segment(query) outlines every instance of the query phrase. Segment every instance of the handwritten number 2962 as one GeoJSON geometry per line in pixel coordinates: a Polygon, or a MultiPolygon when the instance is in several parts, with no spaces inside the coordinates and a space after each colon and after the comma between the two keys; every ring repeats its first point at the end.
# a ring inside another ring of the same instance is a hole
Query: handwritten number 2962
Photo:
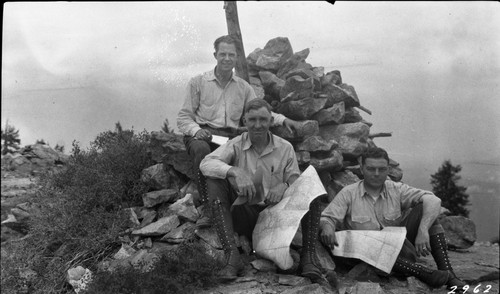
{"type": "MultiPolygon", "coordinates": [[[[493,287],[490,285],[486,285],[486,289],[482,292],[479,291],[481,291],[480,286],[481,288],[481,284],[478,284],[472,291],[472,293],[489,293],[489,290],[493,287]]],[[[453,294],[457,293],[454,291],[457,290],[458,287],[456,286],[452,286],[451,289],[451,291],[446,294],[453,294]]],[[[464,294],[470,289],[469,285],[466,285],[462,287],[462,289],[464,294]]]]}

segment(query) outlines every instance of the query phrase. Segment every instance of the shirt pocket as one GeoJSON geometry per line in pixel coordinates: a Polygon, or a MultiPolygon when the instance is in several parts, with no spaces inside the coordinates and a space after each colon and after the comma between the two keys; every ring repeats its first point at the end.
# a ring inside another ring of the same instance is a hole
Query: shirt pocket
{"type": "Polygon", "coordinates": [[[218,92],[212,90],[207,87],[206,87],[201,91],[200,92],[200,106],[203,106],[207,108],[212,108],[217,106],[216,103],[219,99],[220,93],[216,93],[218,92]]]}
{"type": "Polygon", "coordinates": [[[384,222],[386,226],[398,226],[400,223],[401,214],[401,210],[395,209],[396,210],[391,210],[385,213],[384,214],[384,222]]]}
{"type": "MultiPolygon", "coordinates": [[[[238,124],[243,114],[243,107],[244,109],[243,101],[233,101],[229,103],[230,110],[229,108],[229,116],[232,121],[238,124]]],[[[237,98],[235,99],[239,99],[241,98],[237,98]]]]}
{"type": "Polygon", "coordinates": [[[352,215],[351,218],[353,223],[359,224],[361,225],[366,223],[370,221],[370,217],[365,215],[352,215]]]}

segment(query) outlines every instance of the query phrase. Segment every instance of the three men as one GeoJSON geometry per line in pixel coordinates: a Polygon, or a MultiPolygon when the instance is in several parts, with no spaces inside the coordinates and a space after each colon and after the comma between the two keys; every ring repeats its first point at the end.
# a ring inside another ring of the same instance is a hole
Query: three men
{"type": "MultiPolygon", "coordinates": [[[[292,145],[287,141],[270,133],[269,128],[273,122],[270,105],[262,99],[256,99],[246,102],[243,121],[248,131],[239,136],[232,139],[205,157],[201,162],[200,170],[207,178],[208,193],[216,230],[225,252],[227,260],[225,267],[219,272],[220,278],[229,280],[236,278],[243,269],[242,261],[234,239],[234,232],[246,236],[250,239],[259,214],[267,205],[278,203],[283,197],[286,190],[300,175],[297,159],[292,145]],[[243,204],[232,206],[233,202],[239,197],[247,201],[243,204]]],[[[309,212],[301,219],[303,234],[303,248],[301,254],[300,267],[302,275],[308,277],[315,282],[323,279],[315,253],[315,246],[318,241],[320,208],[317,198],[311,203],[309,212]]]]}
{"type": "MultiPolygon", "coordinates": [[[[192,78],[188,83],[186,96],[182,107],[177,116],[177,126],[184,135],[184,141],[188,153],[193,160],[193,169],[198,178],[198,189],[203,202],[207,201],[205,180],[199,172],[199,166],[202,159],[209,153],[214,150],[217,146],[211,143],[212,135],[220,135],[232,138],[244,131],[241,122],[245,103],[256,98],[253,88],[244,80],[233,74],[233,69],[237,61],[236,40],[229,36],[222,36],[214,41],[214,56],[217,62],[214,69],[192,78]]],[[[283,125],[291,130],[298,128],[298,123],[280,114],[272,113],[275,125],[283,125]]],[[[209,224],[209,220],[205,218],[198,224],[202,226],[209,224]]]]}
{"type": "Polygon", "coordinates": [[[409,276],[414,276],[433,287],[440,287],[446,284],[449,288],[456,285],[459,289],[466,284],[455,276],[447,255],[447,244],[445,239],[444,230],[437,219],[440,212],[441,200],[430,192],[414,188],[402,183],[387,180],[389,169],[389,158],[387,152],[381,148],[373,148],[361,156],[361,169],[364,179],[348,186],[341,190],[327,207],[322,211],[320,236],[321,242],[332,248],[338,243],[335,237],[335,230],[379,230],[387,226],[405,226],[407,230],[406,238],[392,271],[398,273],[409,276]],[[439,270],[432,270],[416,263],[417,256],[426,256],[432,254],[439,270]]]}

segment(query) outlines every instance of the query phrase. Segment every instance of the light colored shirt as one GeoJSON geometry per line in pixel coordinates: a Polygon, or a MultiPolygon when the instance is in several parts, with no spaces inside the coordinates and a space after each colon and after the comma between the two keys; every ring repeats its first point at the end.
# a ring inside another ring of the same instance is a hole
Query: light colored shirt
{"type": "MultiPolygon", "coordinates": [[[[243,114],[244,106],[246,102],[256,98],[253,88],[244,80],[233,74],[230,80],[224,88],[216,77],[215,69],[206,72],[191,79],[188,84],[185,99],[182,107],[177,116],[177,125],[181,133],[188,136],[193,136],[201,129],[199,125],[207,125],[213,128],[226,128],[228,127],[236,129],[240,126],[240,120],[243,114]]],[[[286,117],[282,115],[273,112],[274,122],[275,125],[282,125],[286,117]]]]}
{"type": "Polygon", "coordinates": [[[264,191],[264,196],[268,194],[269,190],[277,184],[288,182],[291,176],[295,175],[298,177],[300,173],[296,156],[292,145],[287,141],[269,132],[268,135],[270,139],[269,143],[260,155],[253,148],[247,131],[246,132],[230,140],[205,157],[200,164],[200,171],[207,177],[223,179],[227,177],[227,173],[231,167],[235,166],[248,171],[251,175],[255,175],[257,169],[261,169],[263,175],[262,180],[262,184],[264,191]]]}
{"type": "Polygon", "coordinates": [[[409,209],[421,201],[422,196],[428,194],[435,195],[431,192],[411,187],[403,183],[386,180],[379,196],[376,201],[366,192],[362,181],[347,186],[343,188],[323,211],[321,217],[321,222],[329,222],[336,227],[337,230],[380,230],[384,227],[389,226],[400,226],[402,221],[409,212],[409,209]]]}

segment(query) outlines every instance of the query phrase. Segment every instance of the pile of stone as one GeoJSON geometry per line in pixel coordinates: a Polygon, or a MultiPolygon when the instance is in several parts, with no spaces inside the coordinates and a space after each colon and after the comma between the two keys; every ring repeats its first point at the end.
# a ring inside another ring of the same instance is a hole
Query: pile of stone
{"type": "MultiPolygon", "coordinates": [[[[294,53],[288,38],[284,37],[278,37],[268,41],[263,50],[258,48],[248,55],[247,59],[250,83],[254,89],[258,97],[267,100],[272,106],[274,111],[282,114],[289,118],[300,122],[301,128],[292,133],[284,127],[275,127],[271,129],[273,133],[291,142],[294,146],[301,169],[303,170],[309,165],[315,166],[331,199],[343,187],[358,180],[359,172],[358,157],[368,148],[375,145],[373,137],[390,136],[390,133],[370,134],[371,123],[363,119],[357,108],[371,114],[369,110],[362,106],[353,86],[343,82],[340,71],[336,70],[325,72],[324,67],[311,65],[305,61],[310,52],[308,48],[294,53]]],[[[390,178],[395,181],[400,181],[403,175],[398,163],[391,159],[390,166],[390,178]]]]}
{"type": "Polygon", "coordinates": [[[70,156],[53,149],[49,145],[38,143],[31,145],[27,145],[20,149],[18,152],[10,153],[3,155],[1,159],[2,169],[24,172],[28,171],[36,174],[37,172],[61,166],[67,163],[70,156]]]}

